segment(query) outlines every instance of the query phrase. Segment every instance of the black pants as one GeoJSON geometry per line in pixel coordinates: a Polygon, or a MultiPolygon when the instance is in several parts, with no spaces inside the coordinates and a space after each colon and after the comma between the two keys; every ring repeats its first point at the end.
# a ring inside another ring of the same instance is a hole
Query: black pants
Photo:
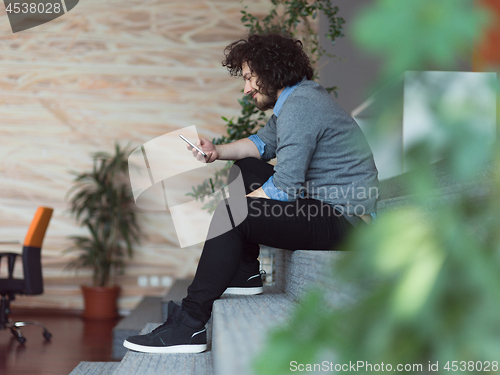
{"type": "MultiPolygon", "coordinates": [[[[284,202],[271,199],[246,197],[248,214],[241,223],[225,233],[206,241],[203,250],[193,282],[188,289],[188,296],[182,300],[182,308],[192,316],[204,322],[208,321],[211,315],[213,302],[220,297],[232,280],[239,267],[244,268],[245,264],[254,263],[259,254],[259,244],[289,250],[333,250],[345,237],[352,226],[332,206],[313,199],[299,199],[294,202],[284,202]]],[[[241,172],[247,194],[261,186],[274,172],[273,166],[256,158],[246,158],[235,162],[241,172]]],[[[217,210],[227,210],[225,203],[221,201],[213,218],[217,218],[217,210]]]]}

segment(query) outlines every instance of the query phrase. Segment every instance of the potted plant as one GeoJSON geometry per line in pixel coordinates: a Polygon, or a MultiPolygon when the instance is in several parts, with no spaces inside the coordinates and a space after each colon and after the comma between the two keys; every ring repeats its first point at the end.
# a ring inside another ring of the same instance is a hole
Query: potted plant
{"type": "Polygon", "coordinates": [[[82,286],[85,304],[84,318],[97,319],[106,319],[118,317],[117,300],[120,288],[113,284],[114,275],[123,271],[125,258],[132,258],[133,245],[140,243],[141,230],[137,222],[136,208],[130,185],[128,174],[128,160],[129,150],[123,149],[116,142],[114,155],[102,152],[92,153],[93,167],[89,172],[75,173],[74,184],[68,192],[71,214],[81,226],[87,227],[89,236],[70,236],[75,244],[67,252],[78,252],[78,256],[68,264],[68,268],[91,268],[93,272],[93,286],[82,286]]]}

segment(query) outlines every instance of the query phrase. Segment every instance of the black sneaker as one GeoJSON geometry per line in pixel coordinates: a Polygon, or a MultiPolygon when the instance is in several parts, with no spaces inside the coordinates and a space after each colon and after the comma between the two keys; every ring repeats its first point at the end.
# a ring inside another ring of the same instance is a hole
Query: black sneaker
{"type": "Polygon", "coordinates": [[[263,269],[259,271],[260,265],[258,260],[251,265],[247,264],[247,268],[249,266],[254,269],[251,271],[243,270],[241,266],[238,270],[235,276],[228,287],[223,294],[248,295],[254,295],[263,293],[263,284],[261,275],[266,273],[263,269]]]}
{"type": "Polygon", "coordinates": [[[197,353],[205,351],[207,347],[206,329],[203,323],[198,320],[193,318],[178,305],[171,300],[168,305],[168,319],[161,325],[148,334],[128,337],[123,344],[126,348],[136,351],[148,353],[197,353]]]}

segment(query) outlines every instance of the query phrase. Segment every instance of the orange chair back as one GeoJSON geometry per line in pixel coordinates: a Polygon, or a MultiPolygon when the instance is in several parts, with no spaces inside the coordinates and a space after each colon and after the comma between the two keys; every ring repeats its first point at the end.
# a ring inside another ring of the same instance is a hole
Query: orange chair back
{"type": "Polygon", "coordinates": [[[27,234],[24,241],[24,246],[27,247],[41,248],[42,244],[45,234],[47,228],[53,212],[53,208],[42,207],[38,207],[38,208],[28,230],[27,234]]]}

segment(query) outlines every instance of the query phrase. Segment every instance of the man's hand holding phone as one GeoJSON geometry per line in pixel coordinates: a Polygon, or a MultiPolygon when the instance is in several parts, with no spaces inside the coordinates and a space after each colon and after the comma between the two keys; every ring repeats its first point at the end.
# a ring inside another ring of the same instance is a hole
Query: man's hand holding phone
{"type": "Polygon", "coordinates": [[[186,139],[185,137],[181,136],[181,137],[187,144],[187,149],[190,150],[195,158],[200,161],[205,161],[206,163],[210,163],[218,159],[218,153],[215,146],[212,142],[205,138],[198,139],[195,144],[186,139]],[[204,152],[206,155],[205,157],[200,151],[204,152]]]}

